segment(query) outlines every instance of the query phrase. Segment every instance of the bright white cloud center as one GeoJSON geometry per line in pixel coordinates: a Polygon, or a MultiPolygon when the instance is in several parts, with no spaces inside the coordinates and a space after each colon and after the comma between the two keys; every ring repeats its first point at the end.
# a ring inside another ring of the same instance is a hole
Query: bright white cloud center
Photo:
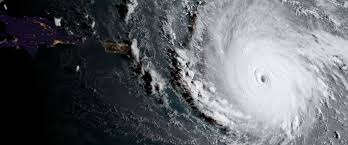
{"type": "MultiPolygon", "coordinates": [[[[298,15],[285,7],[280,1],[254,1],[250,0],[240,1],[224,1],[210,2],[200,10],[192,47],[201,52],[204,61],[196,60],[196,64],[203,64],[206,68],[201,77],[196,77],[195,83],[190,85],[192,79],[186,79],[190,87],[196,103],[203,112],[217,120],[221,124],[240,131],[255,132],[260,136],[277,135],[282,132],[287,136],[295,136],[298,132],[306,130],[302,128],[311,124],[315,118],[315,111],[319,109],[321,100],[330,96],[330,79],[327,78],[328,74],[342,79],[336,79],[347,92],[342,92],[348,94],[347,77],[343,72],[339,72],[334,69],[327,70],[335,65],[332,61],[332,56],[339,55],[341,64],[346,64],[348,60],[348,41],[342,37],[331,33],[320,27],[311,27],[304,21],[300,20],[298,15]],[[218,89],[211,93],[203,89],[206,84],[208,89],[211,84],[218,89]],[[207,79],[209,83],[204,83],[207,79]]],[[[198,52],[187,52],[192,55],[198,52]]]]}
{"type": "Polygon", "coordinates": [[[312,92],[315,87],[315,78],[305,67],[303,63],[299,62],[300,58],[291,52],[291,46],[276,40],[261,38],[255,38],[254,40],[249,42],[241,40],[243,42],[234,42],[230,49],[228,56],[225,61],[225,66],[226,76],[233,95],[229,97],[233,97],[242,105],[243,111],[250,113],[255,119],[270,124],[280,126],[284,128],[290,128],[293,122],[297,117],[300,112],[306,112],[306,102],[314,96],[312,92]]]}

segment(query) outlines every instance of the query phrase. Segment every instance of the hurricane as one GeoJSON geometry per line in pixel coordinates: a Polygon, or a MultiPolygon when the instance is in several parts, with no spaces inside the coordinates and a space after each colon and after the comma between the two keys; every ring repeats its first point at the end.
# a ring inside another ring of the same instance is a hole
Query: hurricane
{"type": "MultiPolygon", "coordinates": [[[[318,0],[308,1],[282,0],[266,0],[262,1],[252,0],[220,0],[218,1],[206,1],[198,7],[197,16],[191,41],[187,50],[177,50],[178,56],[182,65],[189,64],[182,71],[182,79],[183,87],[189,90],[192,96],[194,104],[202,112],[213,119],[219,125],[227,129],[225,139],[228,144],[288,144],[297,141],[304,145],[318,125],[322,116],[331,108],[339,112],[344,104],[337,103],[347,99],[348,95],[348,39],[348,22],[347,9],[348,2],[318,0]]],[[[346,119],[342,117],[341,122],[346,119]]]]}
{"type": "MultiPolygon", "coordinates": [[[[83,72],[85,67],[96,74],[98,81],[86,74],[86,80],[92,79],[93,94],[99,94],[99,103],[93,99],[77,98],[81,114],[77,114],[80,121],[92,128],[96,128],[125,144],[225,145],[301,145],[348,144],[348,0],[153,0],[149,1],[131,0],[127,1],[99,0],[91,2],[84,18],[93,17],[90,26],[97,42],[86,43],[89,49],[97,50],[86,53],[86,65],[82,64],[75,70],[83,72]]],[[[62,19],[62,27],[66,21],[65,15],[62,19]]],[[[78,22],[73,28],[80,27],[78,22]]],[[[92,41],[86,38],[86,42],[92,41]]]]}

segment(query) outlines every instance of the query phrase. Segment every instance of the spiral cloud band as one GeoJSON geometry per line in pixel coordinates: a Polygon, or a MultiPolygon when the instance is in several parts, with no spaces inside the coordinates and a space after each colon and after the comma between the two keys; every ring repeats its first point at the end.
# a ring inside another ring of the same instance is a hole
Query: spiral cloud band
{"type": "Polygon", "coordinates": [[[190,51],[178,52],[181,61],[187,61],[193,64],[183,75],[188,74],[183,80],[191,91],[196,104],[202,112],[211,117],[219,124],[228,128],[235,132],[243,132],[250,135],[243,140],[256,140],[260,143],[285,143],[296,137],[307,134],[315,123],[319,114],[323,112],[322,107],[329,99],[333,100],[344,99],[348,97],[348,69],[346,65],[348,60],[348,45],[347,26],[348,18],[343,16],[331,14],[334,8],[318,2],[322,9],[306,9],[305,0],[299,9],[300,1],[286,1],[270,0],[266,1],[240,0],[223,0],[219,1],[207,1],[198,11],[198,15],[190,51]],[[194,60],[189,56],[197,56],[194,60]],[[288,139],[283,139],[284,135],[288,139]],[[324,19],[328,17],[333,19],[324,19]]]}

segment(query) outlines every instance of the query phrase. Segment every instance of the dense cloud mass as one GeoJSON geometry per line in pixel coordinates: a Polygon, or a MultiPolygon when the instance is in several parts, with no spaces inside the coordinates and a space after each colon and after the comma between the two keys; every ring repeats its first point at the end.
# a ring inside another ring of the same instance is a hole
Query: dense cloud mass
{"type": "MultiPolygon", "coordinates": [[[[247,140],[262,144],[287,143],[298,137],[308,138],[322,113],[326,111],[325,105],[330,104],[330,99],[337,101],[342,99],[346,100],[348,93],[347,65],[348,57],[347,24],[348,18],[337,12],[347,12],[343,2],[334,3],[321,1],[254,1],[250,0],[244,1],[229,1],[212,1],[199,8],[195,30],[191,46],[191,50],[187,51],[187,55],[196,56],[196,59],[187,59],[195,64],[189,69],[199,75],[193,79],[196,83],[187,85],[192,91],[196,105],[207,115],[213,117],[220,124],[236,132],[250,135],[247,140]]],[[[332,106],[339,110],[343,106],[332,106]]],[[[188,83],[193,80],[182,79],[188,83]]]]}

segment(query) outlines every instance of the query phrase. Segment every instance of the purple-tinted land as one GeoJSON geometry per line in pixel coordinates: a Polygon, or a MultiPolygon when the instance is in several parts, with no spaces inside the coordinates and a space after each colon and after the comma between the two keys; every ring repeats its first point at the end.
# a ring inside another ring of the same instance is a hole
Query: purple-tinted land
{"type": "Polygon", "coordinates": [[[0,48],[9,47],[15,47],[22,48],[26,49],[31,56],[35,56],[40,46],[49,47],[53,46],[60,43],[76,44],[78,45],[81,43],[79,38],[73,36],[68,34],[63,28],[55,26],[54,22],[44,18],[38,17],[11,17],[3,15],[0,15],[0,20],[2,27],[0,33],[0,48]]]}

